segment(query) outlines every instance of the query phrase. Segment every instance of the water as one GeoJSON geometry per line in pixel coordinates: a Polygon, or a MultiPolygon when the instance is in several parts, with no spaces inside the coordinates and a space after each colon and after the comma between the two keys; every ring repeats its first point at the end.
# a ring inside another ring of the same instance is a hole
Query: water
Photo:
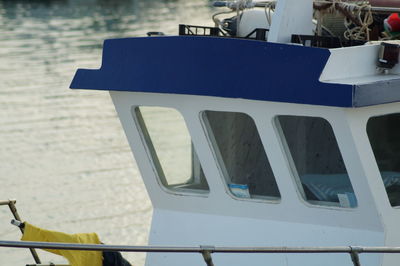
{"type": "MultiPolygon", "coordinates": [[[[207,0],[167,0],[163,1],[135,0],[0,0],[0,199],[16,198],[19,212],[23,219],[41,227],[70,233],[87,232],[97,232],[104,243],[112,244],[146,245],[152,211],[152,207],[109,96],[106,92],[68,90],[69,84],[77,68],[99,68],[101,60],[102,40],[109,38],[142,36],[149,31],[162,31],[168,34],[176,34],[178,23],[211,25],[210,15],[214,12],[207,0]]],[[[27,250],[6,249],[0,250],[0,266],[23,265],[33,262],[27,250]]],[[[18,240],[20,236],[18,229],[8,224],[12,214],[3,205],[0,209],[0,240],[18,240]]],[[[40,251],[39,254],[44,262],[66,263],[61,257],[40,251]]],[[[144,264],[144,254],[125,253],[124,256],[136,265],[144,264]]]]}

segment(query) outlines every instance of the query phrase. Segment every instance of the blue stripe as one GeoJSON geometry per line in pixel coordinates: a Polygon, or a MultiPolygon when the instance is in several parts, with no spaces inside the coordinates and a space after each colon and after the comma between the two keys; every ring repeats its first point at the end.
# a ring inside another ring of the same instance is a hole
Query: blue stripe
{"type": "Polygon", "coordinates": [[[320,105],[348,107],[353,106],[353,85],[321,83],[319,77],[330,55],[329,50],[291,45],[271,43],[251,40],[209,37],[172,36],[174,37],[155,37],[133,38],[106,40],[104,44],[102,67],[98,70],[78,69],[70,87],[78,89],[129,91],[197,95],[247,99],[320,105]]]}

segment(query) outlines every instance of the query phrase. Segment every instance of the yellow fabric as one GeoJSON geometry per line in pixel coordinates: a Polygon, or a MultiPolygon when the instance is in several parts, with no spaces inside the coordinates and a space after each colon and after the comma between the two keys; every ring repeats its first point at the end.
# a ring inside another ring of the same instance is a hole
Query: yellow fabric
{"type": "MultiPolygon", "coordinates": [[[[92,244],[101,244],[100,240],[96,233],[92,233],[70,234],[42,229],[25,222],[25,226],[24,233],[21,239],[23,241],[29,241],[52,242],[69,243],[92,244]]],[[[45,250],[64,257],[69,261],[71,266],[102,266],[102,251],[87,251],[65,250],[45,250]]]]}

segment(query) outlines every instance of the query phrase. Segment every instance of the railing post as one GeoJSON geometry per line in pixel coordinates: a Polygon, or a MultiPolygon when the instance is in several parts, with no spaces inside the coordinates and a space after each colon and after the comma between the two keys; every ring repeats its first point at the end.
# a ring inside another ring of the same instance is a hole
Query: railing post
{"type": "MultiPolygon", "coordinates": [[[[21,218],[18,213],[15,205],[16,201],[17,200],[8,200],[8,204],[9,208],[13,215],[15,219],[21,222],[22,222],[21,218]]],[[[29,248],[30,251],[33,257],[36,264],[40,264],[41,262],[39,257],[35,249],[31,248],[29,248]]],[[[20,229],[23,235],[24,231],[21,227],[20,229]]]]}
{"type": "Polygon", "coordinates": [[[205,262],[206,262],[207,266],[214,266],[214,262],[213,264],[211,253],[215,250],[215,247],[213,246],[200,246],[202,255],[205,262]]]}
{"type": "Polygon", "coordinates": [[[359,258],[359,252],[363,250],[359,247],[356,247],[350,246],[350,253],[351,259],[353,263],[354,266],[361,266],[361,264],[359,258]]]}

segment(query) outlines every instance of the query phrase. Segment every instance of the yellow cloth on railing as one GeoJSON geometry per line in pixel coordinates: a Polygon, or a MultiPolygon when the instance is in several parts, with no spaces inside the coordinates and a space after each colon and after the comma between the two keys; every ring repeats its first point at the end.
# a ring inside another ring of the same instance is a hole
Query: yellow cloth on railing
{"type": "MultiPolygon", "coordinates": [[[[90,233],[70,234],[42,229],[25,222],[24,234],[21,239],[23,241],[57,242],[64,243],[95,244],[101,244],[98,235],[95,233],[90,233]]],[[[103,259],[101,251],[89,251],[67,250],[58,250],[50,249],[52,250],[44,249],[47,251],[64,257],[67,259],[71,266],[102,266],[102,259],[103,259]]]]}

